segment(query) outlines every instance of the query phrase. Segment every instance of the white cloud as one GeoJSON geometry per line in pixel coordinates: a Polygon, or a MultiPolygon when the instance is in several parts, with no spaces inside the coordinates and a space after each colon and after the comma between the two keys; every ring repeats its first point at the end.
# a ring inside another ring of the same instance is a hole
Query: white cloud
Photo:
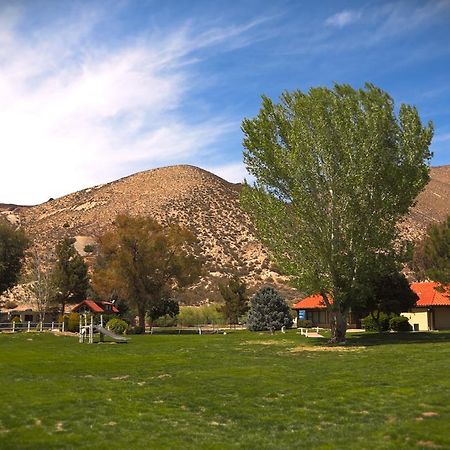
{"type": "Polygon", "coordinates": [[[450,133],[445,133],[443,134],[439,134],[434,137],[433,140],[434,143],[450,141],[450,133]]]}
{"type": "Polygon", "coordinates": [[[361,12],[352,10],[345,10],[335,14],[331,16],[326,19],[325,24],[332,27],[342,28],[346,26],[359,20],[361,16],[361,12]]]}
{"type": "Polygon", "coordinates": [[[234,162],[236,163],[231,163],[215,166],[203,167],[207,170],[232,183],[242,183],[245,179],[250,183],[254,182],[254,177],[249,174],[246,169],[245,165],[241,162],[234,162]]]}
{"type": "Polygon", "coordinates": [[[178,112],[194,83],[189,69],[198,57],[193,53],[211,46],[246,45],[244,36],[257,22],[240,27],[219,28],[195,32],[188,26],[172,32],[139,39],[115,49],[103,48],[91,40],[90,35],[100,18],[97,14],[84,15],[79,24],[73,18],[52,28],[49,23],[44,33],[36,33],[33,39],[18,32],[17,27],[21,20],[20,11],[10,10],[0,18],[0,146],[1,155],[0,202],[23,203],[36,203],[127,174],[130,170],[150,168],[156,165],[188,160],[206,151],[235,125],[224,118],[216,118],[198,123],[178,112]]]}

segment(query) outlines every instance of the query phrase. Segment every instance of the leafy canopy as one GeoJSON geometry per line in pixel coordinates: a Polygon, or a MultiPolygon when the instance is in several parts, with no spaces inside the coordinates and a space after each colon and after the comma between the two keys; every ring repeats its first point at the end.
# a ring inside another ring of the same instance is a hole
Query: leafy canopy
{"type": "Polygon", "coordinates": [[[379,264],[379,256],[389,254],[396,260],[393,243],[398,236],[396,224],[408,210],[429,179],[430,144],[433,133],[432,123],[423,126],[415,107],[402,104],[397,117],[394,110],[394,102],[388,94],[371,84],[366,84],[364,89],[354,89],[348,85],[335,84],[332,90],[320,87],[310,89],[308,93],[297,91],[283,93],[278,104],[264,96],[260,113],[254,119],[245,119],[242,124],[244,135],[244,160],[248,171],[257,179],[253,186],[245,185],[242,197],[243,204],[254,220],[259,234],[280,266],[303,291],[322,293],[326,302],[326,293],[330,293],[335,301],[327,306],[342,324],[341,331],[345,334],[345,317],[374,266],[379,264]]]}
{"type": "Polygon", "coordinates": [[[240,281],[238,277],[235,276],[229,280],[227,284],[219,284],[219,290],[221,295],[224,300],[224,304],[217,309],[222,313],[229,323],[235,324],[239,322],[239,318],[249,310],[247,293],[246,292],[246,286],[244,282],[240,281]]]}
{"type": "Polygon", "coordinates": [[[99,240],[99,255],[93,277],[94,290],[100,295],[110,298],[115,296],[124,300],[138,312],[141,330],[144,326],[146,312],[154,320],[159,316],[167,313],[172,314],[176,307],[170,299],[173,290],[187,286],[197,280],[201,269],[201,262],[194,256],[195,252],[196,239],[188,230],[175,225],[164,227],[150,217],[133,217],[125,215],[121,215],[116,218],[113,230],[104,234],[99,240]]]}
{"type": "Polygon", "coordinates": [[[55,251],[57,259],[52,272],[52,283],[56,292],[56,299],[60,304],[63,312],[66,302],[72,303],[86,299],[86,294],[89,284],[88,268],[82,257],[78,254],[73,245],[76,239],[70,238],[65,238],[57,243],[55,251]]]}
{"type": "Polygon", "coordinates": [[[0,294],[16,284],[22,267],[22,264],[29,242],[22,230],[15,230],[10,224],[5,221],[0,220],[0,294]]]}

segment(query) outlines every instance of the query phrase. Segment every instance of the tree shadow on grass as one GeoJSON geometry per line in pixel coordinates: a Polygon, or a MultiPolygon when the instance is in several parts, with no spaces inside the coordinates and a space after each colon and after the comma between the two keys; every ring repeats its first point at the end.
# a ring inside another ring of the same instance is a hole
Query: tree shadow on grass
{"type": "Polygon", "coordinates": [[[450,331],[440,332],[402,332],[392,333],[388,332],[382,333],[360,333],[347,335],[346,346],[369,346],[384,345],[407,344],[418,344],[441,343],[450,343],[450,331]]]}

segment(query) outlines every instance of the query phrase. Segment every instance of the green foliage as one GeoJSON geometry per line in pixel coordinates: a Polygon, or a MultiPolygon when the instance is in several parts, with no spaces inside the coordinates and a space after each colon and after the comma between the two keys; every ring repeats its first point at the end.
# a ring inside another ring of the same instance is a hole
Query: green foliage
{"type": "Polygon", "coordinates": [[[176,300],[168,298],[161,298],[160,302],[152,304],[147,313],[151,323],[152,323],[159,318],[166,316],[172,318],[176,317],[179,314],[180,310],[178,302],[176,300]]]}
{"type": "Polygon", "coordinates": [[[292,327],[292,320],[289,308],[285,301],[277,291],[271,287],[263,287],[253,296],[247,322],[247,328],[251,331],[262,331],[266,330],[271,331],[278,330],[283,327],[292,327]]]}
{"type": "Polygon", "coordinates": [[[421,278],[428,278],[446,285],[450,284],[450,214],[446,220],[441,223],[432,225],[428,228],[426,237],[416,245],[413,258],[413,267],[421,278]]]}
{"type": "Polygon", "coordinates": [[[348,311],[359,302],[359,293],[370,277],[374,266],[389,253],[393,260],[399,258],[393,244],[398,237],[397,223],[405,215],[419,193],[429,180],[430,145],[433,133],[431,121],[424,128],[415,106],[401,105],[397,116],[392,98],[380,89],[370,84],[361,89],[336,84],[332,89],[312,87],[307,94],[300,91],[284,92],[278,105],[265,96],[258,116],[243,121],[244,143],[244,159],[248,172],[256,178],[254,186],[245,185],[242,195],[242,204],[252,217],[260,237],[269,249],[283,272],[292,276],[299,289],[331,296],[334,303],[326,305],[334,318],[334,339],[339,342],[345,339],[348,311]]]}
{"type": "Polygon", "coordinates": [[[311,328],[313,326],[312,321],[303,319],[299,320],[297,320],[297,327],[300,328],[311,328]]]}
{"type": "Polygon", "coordinates": [[[56,299],[60,304],[63,313],[66,302],[72,303],[86,299],[86,292],[89,286],[88,268],[83,259],[77,252],[73,246],[75,239],[71,238],[65,238],[57,243],[55,251],[57,258],[52,274],[52,280],[56,293],[56,299]]]}
{"type": "Polygon", "coordinates": [[[413,329],[412,328],[407,317],[401,316],[394,316],[390,318],[389,322],[389,326],[391,330],[396,331],[410,331],[413,329]]]}
{"type": "Polygon", "coordinates": [[[194,255],[197,242],[193,235],[188,230],[175,225],[163,227],[151,218],[122,215],[117,217],[114,223],[116,228],[102,236],[99,240],[99,255],[94,272],[93,283],[95,291],[104,298],[111,298],[115,296],[127,301],[137,312],[139,319],[139,325],[143,331],[145,324],[145,317],[147,312],[160,311],[164,309],[161,304],[171,297],[171,292],[191,284],[197,280],[200,274],[201,263],[194,255]]]}
{"type": "Polygon", "coordinates": [[[9,223],[0,219],[0,294],[16,284],[22,267],[23,259],[25,255],[25,251],[29,243],[23,231],[14,229],[9,223]]]}
{"type": "Polygon", "coordinates": [[[86,244],[84,247],[84,252],[89,253],[93,253],[95,251],[95,247],[91,244],[86,244]]]}
{"type": "Polygon", "coordinates": [[[160,317],[153,321],[153,325],[159,327],[173,327],[177,326],[178,322],[178,319],[175,315],[175,317],[169,315],[165,315],[160,317]]]}
{"type": "Polygon", "coordinates": [[[245,283],[240,281],[236,276],[229,280],[228,284],[219,284],[219,291],[225,303],[219,309],[228,322],[234,324],[239,323],[240,317],[246,313],[249,309],[245,283]]]}
{"type": "Polygon", "coordinates": [[[107,322],[106,327],[108,329],[117,334],[125,334],[128,328],[128,324],[124,320],[117,318],[112,318],[107,322]]]}
{"type": "Polygon", "coordinates": [[[362,319],[362,324],[366,331],[372,331],[381,332],[389,330],[390,326],[389,323],[391,315],[381,312],[377,311],[377,312],[372,313],[362,319]]]}
{"type": "Polygon", "coordinates": [[[194,306],[184,306],[180,307],[180,312],[177,319],[178,324],[184,326],[191,326],[211,324],[218,325],[222,325],[226,323],[226,320],[223,316],[218,310],[216,305],[210,304],[212,305],[194,306]]]}
{"type": "Polygon", "coordinates": [[[21,323],[21,320],[19,316],[15,316],[11,319],[11,323],[21,323]]]}
{"type": "Polygon", "coordinates": [[[365,300],[364,309],[365,312],[378,311],[388,314],[397,314],[410,310],[415,304],[418,299],[417,294],[411,290],[409,283],[404,275],[395,271],[381,275],[377,275],[375,271],[366,287],[367,296],[365,300]]]}
{"type": "Polygon", "coordinates": [[[64,316],[65,326],[65,330],[71,332],[79,332],[79,330],[80,314],[76,313],[70,313],[64,316]]]}

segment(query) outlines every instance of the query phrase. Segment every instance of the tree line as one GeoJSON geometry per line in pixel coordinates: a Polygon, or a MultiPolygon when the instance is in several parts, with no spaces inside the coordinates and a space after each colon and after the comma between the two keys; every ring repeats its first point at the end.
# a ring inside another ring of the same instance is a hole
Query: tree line
{"type": "MultiPolygon", "coordinates": [[[[242,124],[245,166],[255,180],[252,185],[245,183],[240,202],[252,219],[260,238],[283,273],[289,275],[294,286],[304,293],[319,293],[332,317],[333,342],[342,342],[345,338],[349,310],[375,313],[401,310],[415,301],[401,270],[408,261],[420,276],[432,278],[444,284],[449,283],[449,217],[443,224],[431,226],[426,239],[417,245],[411,262],[408,244],[401,236],[397,225],[405,216],[429,180],[430,146],[433,134],[433,123],[423,124],[415,106],[401,104],[397,114],[392,97],[371,83],[358,90],[346,85],[335,84],[332,88],[315,87],[307,91],[283,92],[279,104],[264,96],[259,114],[251,119],[245,119],[242,124]]],[[[177,311],[171,293],[195,282],[201,275],[202,265],[195,236],[177,225],[163,227],[151,218],[118,216],[111,230],[99,238],[97,259],[92,276],[92,290],[98,295],[123,301],[138,314],[141,324],[146,314],[152,317],[177,311]]],[[[48,293],[45,284],[49,283],[61,306],[82,296],[88,285],[88,272],[81,257],[75,253],[71,239],[64,239],[56,248],[57,260],[50,277],[41,270],[41,260],[35,255],[32,266],[36,296],[46,300],[48,293]]],[[[0,228],[0,289],[4,290],[16,283],[27,242],[22,232],[4,224],[0,228]]],[[[248,307],[240,281],[233,279],[219,288],[224,299],[223,312],[234,322],[248,307]]]]}

